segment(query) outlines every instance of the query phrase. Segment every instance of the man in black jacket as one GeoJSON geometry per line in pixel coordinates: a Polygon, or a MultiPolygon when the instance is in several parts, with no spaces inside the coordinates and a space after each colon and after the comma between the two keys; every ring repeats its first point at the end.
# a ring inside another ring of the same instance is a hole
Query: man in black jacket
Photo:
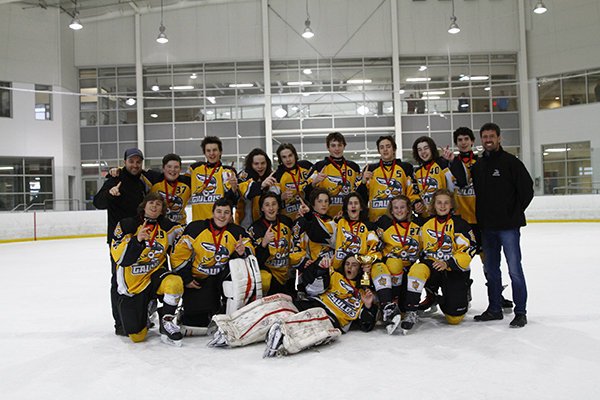
{"type": "MultiPolygon", "coordinates": [[[[121,220],[128,217],[133,217],[137,215],[137,207],[143,201],[145,194],[145,188],[140,176],[142,171],[143,155],[142,151],[136,148],[131,148],[125,151],[124,160],[124,167],[117,178],[109,175],[103,186],[94,197],[93,202],[94,206],[98,209],[107,209],[108,221],[107,241],[110,246],[116,225],[121,220]]],[[[118,298],[116,276],[116,262],[111,258],[112,270],[111,287],[111,301],[113,317],[115,321],[115,333],[118,335],[124,335],[117,307],[118,298]]]]}
{"type": "Polygon", "coordinates": [[[500,266],[500,252],[502,247],[506,258],[512,285],[515,317],[510,324],[511,327],[522,327],[527,323],[526,312],[527,290],[521,262],[520,237],[520,227],[526,225],[525,210],[533,198],[533,181],[523,163],[514,156],[504,151],[500,143],[500,129],[495,123],[485,123],[480,130],[480,136],[485,153],[473,166],[471,170],[476,197],[476,218],[482,233],[483,249],[488,290],[489,306],[484,313],[474,317],[478,321],[503,320],[502,305],[502,286],[500,266]]]}

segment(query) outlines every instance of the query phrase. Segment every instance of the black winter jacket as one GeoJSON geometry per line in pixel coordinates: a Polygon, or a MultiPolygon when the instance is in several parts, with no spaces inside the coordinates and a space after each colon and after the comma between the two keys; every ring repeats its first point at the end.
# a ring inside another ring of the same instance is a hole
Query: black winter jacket
{"type": "Polygon", "coordinates": [[[526,225],[525,210],[532,200],[534,195],[532,178],[522,162],[511,154],[504,151],[500,145],[499,150],[490,154],[486,152],[473,166],[471,171],[476,198],[476,211],[477,223],[482,230],[503,230],[514,229],[526,225]]]}

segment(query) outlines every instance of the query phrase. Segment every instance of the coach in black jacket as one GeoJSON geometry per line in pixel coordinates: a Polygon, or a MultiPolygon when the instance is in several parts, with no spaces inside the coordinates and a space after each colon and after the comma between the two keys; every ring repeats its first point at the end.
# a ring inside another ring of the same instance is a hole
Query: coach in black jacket
{"type": "Polygon", "coordinates": [[[511,327],[522,327],[527,323],[526,312],[527,292],[525,279],[521,263],[520,236],[520,227],[526,226],[525,210],[533,198],[533,181],[523,163],[511,154],[504,151],[500,144],[500,129],[496,124],[488,123],[481,126],[480,135],[485,154],[473,166],[471,170],[476,199],[476,218],[482,233],[482,239],[484,258],[484,267],[487,279],[489,306],[484,313],[475,317],[476,321],[503,320],[502,303],[502,286],[500,266],[500,252],[503,247],[507,262],[512,285],[515,317],[510,324],[511,327]]]}
{"type": "MultiPolygon", "coordinates": [[[[107,241],[110,246],[116,225],[121,220],[128,217],[133,217],[137,215],[137,207],[143,201],[145,194],[145,187],[140,177],[142,171],[143,155],[142,151],[136,148],[131,148],[125,151],[124,160],[124,167],[120,172],[118,177],[109,176],[102,187],[94,197],[93,202],[94,206],[98,209],[107,209],[108,218],[107,241]]],[[[111,286],[111,301],[113,316],[115,320],[115,333],[119,335],[124,334],[121,323],[117,307],[118,296],[116,278],[116,264],[111,256],[112,271],[111,286]]]]}

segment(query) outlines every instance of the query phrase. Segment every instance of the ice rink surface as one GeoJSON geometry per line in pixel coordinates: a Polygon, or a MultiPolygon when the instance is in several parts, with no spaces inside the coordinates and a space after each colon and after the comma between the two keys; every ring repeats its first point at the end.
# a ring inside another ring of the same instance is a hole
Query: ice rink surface
{"type": "MultiPolygon", "coordinates": [[[[3,313],[0,331],[0,398],[5,399],[249,399],[319,399],[332,398],[377,399],[391,398],[432,399],[594,399],[600,391],[600,311],[599,307],[600,265],[596,252],[600,249],[600,223],[536,223],[522,229],[523,263],[529,291],[528,324],[524,329],[508,329],[513,314],[505,314],[505,320],[479,323],[472,319],[488,306],[480,258],[472,261],[473,297],[471,307],[461,325],[449,326],[440,312],[421,318],[417,326],[406,336],[399,333],[389,337],[381,325],[369,334],[353,330],[332,344],[283,358],[262,359],[264,343],[237,349],[207,349],[208,337],[184,338],[182,347],[177,348],[161,343],[157,328],[153,328],[145,342],[136,344],[125,338],[114,335],[109,303],[110,264],[105,238],[58,240],[1,244],[3,313]]],[[[510,283],[503,265],[504,283],[510,283]]],[[[511,299],[510,285],[504,293],[511,299]]]]}

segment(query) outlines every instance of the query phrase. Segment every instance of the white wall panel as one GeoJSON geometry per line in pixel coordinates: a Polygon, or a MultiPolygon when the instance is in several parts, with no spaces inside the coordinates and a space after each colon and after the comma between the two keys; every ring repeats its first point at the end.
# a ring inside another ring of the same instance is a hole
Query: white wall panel
{"type": "MultiPolygon", "coordinates": [[[[85,23],[84,28],[74,33],[75,41],[75,65],[79,67],[83,66],[130,65],[135,64],[135,40],[134,17],[124,17],[110,20],[90,23],[85,23]]],[[[154,38],[155,40],[158,35],[158,24],[154,38]]]]}

